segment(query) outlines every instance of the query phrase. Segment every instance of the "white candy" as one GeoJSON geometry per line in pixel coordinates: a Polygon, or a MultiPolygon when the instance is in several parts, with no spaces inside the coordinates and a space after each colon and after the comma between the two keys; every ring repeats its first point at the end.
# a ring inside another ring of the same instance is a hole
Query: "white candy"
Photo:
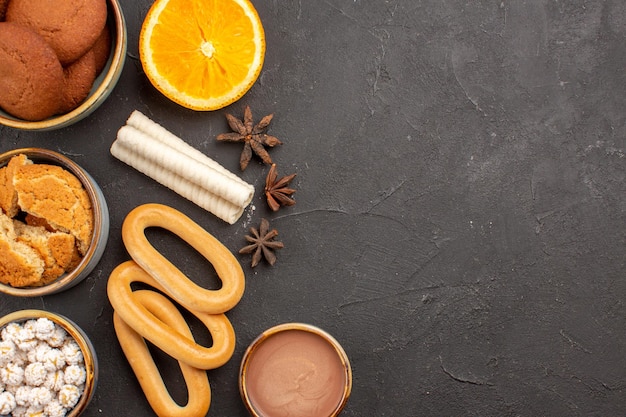
{"type": "Polygon", "coordinates": [[[65,368],[64,375],[64,380],[66,384],[70,384],[74,385],[79,386],[85,383],[86,378],[86,374],[84,368],[80,366],[76,365],[70,365],[65,368]]]}
{"type": "Polygon", "coordinates": [[[14,397],[11,393],[4,391],[6,392],[0,393],[0,415],[9,415],[15,408],[17,404],[14,397]]]}
{"type": "Polygon", "coordinates": [[[39,341],[35,348],[31,350],[27,353],[28,361],[31,362],[43,362],[48,351],[52,349],[45,341],[39,341]]]}
{"type": "Polygon", "coordinates": [[[36,323],[36,319],[29,319],[23,323],[22,328],[26,330],[34,335],[35,333],[36,323]]]}
{"type": "Polygon", "coordinates": [[[44,411],[48,417],[63,417],[67,414],[68,409],[64,407],[60,404],[58,400],[53,400],[48,403],[44,409],[44,411]]]}
{"type": "Polygon", "coordinates": [[[13,322],[8,324],[2,329],[2,330],[0,334],[2,338],[2,340],[15,342],[17,334],[21,328],[21,326],[17,323],[13,322]]]}
{"type": "Polygon", "coordinates": [[[46,369],[50,372],[61,369],[65,366],[66,362],[65,356],[61,350],[57,349],[50,349],[45,355],[42,361],[46,369]]]}
{"type": "Polygon", "coordinates": [[[4,366],[13,360],[15,356],[16,352],[16,347],[13,342],[9,340],[5,341],[0,341],[0,366],[4,366]]]}
{"type": "Polygon", "coordinates": [[[29,405],[30,397],[30,392],[33,388],[27,385],[23,385],[23,386],[18,387],[14,394],[14,395],[17,405],[23,406],[27,406],[29,405]]]}
{"type": "Polygon", "coordinates": [[[63,370],[58,370],[48,373],[44,386],[49,389],[53,391],[58,392],[62,388],[65,383],[64,374],[63,370]]]}
{"type": "Polygon", "coordinates": [[[55,323],[51,320],[47,318],[40,318],[36,320],[35,327],[35,334],[37,338],[44,341],[49,339],[53,335],[56,328],[55,323]]]}
{"type": "Polygon", "coordinates": [[[34,331],[31,327],[22,327],[17,333],[15,342],[19,349],[23,351],[28,351],[34,348],[38,344],[38,340],[36,339],[34,331]]]}
{"type": "Polygon", "coordinates": [[[30,392],[30,406],[38,409],[42,409],[53,399],[53,395],[50,390],[44,387],[34,387],[30,392]]]}
{"type": "Polygon", "coordinates": [[[58,400],[61,405],[67,408],[71,408],[75,406],[79,399],[82,393],[80,389],[74,385],[66,384],[61,389],[58,394],[58,400]]]}
{"type": "Polygon", "coordinates": [[[64,344],[67,337],[67,333],[64,329],[59,326],[56,326],[55,329],[47,340],[48,344],[52,347],[56,347],[56,348],[60,347],[64,344]]]}
{"type": "Polygon", "coordinates": [[[24,380],[24,370],[21,366],[11,363],[10,363],[5,367],[0,370],[0,377],[6,386],[18,386],[22,384],[24,380]]]}
{"type": "Polygon", "coordinates": [[[35,362],[28,364],[24,370],[24,379],[27,384],[33,386],[39,386],[43,384],[46,379],[48,373],[44,365],[40,362],[35,362]]]}
{"type": "Polygon", "coordinates": [[[63,353],[65,360],[67,364],[74,365],[83,363],[84,359],[81,349],[75,341],[70,339],[62,346],[61,351],[63,353]]]}

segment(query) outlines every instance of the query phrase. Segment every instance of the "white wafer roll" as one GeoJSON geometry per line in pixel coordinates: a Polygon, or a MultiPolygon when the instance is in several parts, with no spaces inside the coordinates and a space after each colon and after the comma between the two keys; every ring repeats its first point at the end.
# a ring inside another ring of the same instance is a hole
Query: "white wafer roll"
{"type": "Polygon", "coordinates": [[[254,189],[235,181],[210,167],[199,162],[156,140],[133,127],[123,126],[118,132],[118,137],[111,147],[112,155],[215,215],[230,224],[236,222],[252,198],[254,189]]]}
{"type": "Polygon", "coordinates": [[[169,131],[137,110],[134,110],[127,120],[127,125],[134,127],[155,139],[165,144],[194,159],[211,167],[236,181],[251,187],[253,187],[246,183],[239,177],[200,151],[190,145],[182,139],[169,131]]]}
{"type": "Polygon", "coordinates": [[[140,154],[147,159],[183,178],[204,188],[208,191],[236,205],[246,206],[251,201],[254,190],[238,181],[234,181],[223,173],[194,159],[187,156],[176,149],[160,142],[131,126],[123,126],[119,131],[114,145],[130,149],[133,153],[140,154]]]}
{"type": "Polygon", "coordinates": [[[245,206],[237,206],[218,196],[160,166],[127,148],[114,145],[111,149],[111,153],[117,158],[158,182],[174,191],[225,221],[232,225],[240,217],[244,210],[245,206]]]}

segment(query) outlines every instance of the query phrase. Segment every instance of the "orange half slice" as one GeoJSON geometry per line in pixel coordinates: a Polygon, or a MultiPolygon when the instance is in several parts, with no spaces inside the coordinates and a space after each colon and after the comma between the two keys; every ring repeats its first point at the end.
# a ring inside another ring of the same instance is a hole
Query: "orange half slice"
{"type": "Polygon", "coordinates": [[[265,35],[258,13],[249,0],[156,0],[150,9],[142,25],[139,42],[140,59],[147,77],[158,90],[174,102],[194,110],[214,110],[227,106],[240,98],[252,87],[259,75],[263,64],[265,52],[265,35]]]}

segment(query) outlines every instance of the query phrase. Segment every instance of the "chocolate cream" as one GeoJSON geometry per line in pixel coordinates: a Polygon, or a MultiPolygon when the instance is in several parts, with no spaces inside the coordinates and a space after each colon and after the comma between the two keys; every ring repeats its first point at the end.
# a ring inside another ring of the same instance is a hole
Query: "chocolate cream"
{"type": "Polygon", "coordinates": [[[298,329],[291,329],[272,334],[258,345],[252,352],[248,361],[246,376],[246,388],[250,402],[259,415],[266,417],[318,417],[331,416],[341,403],[348,383],[345,363],[341,359],[340,355],[331,343],[318,334],[298,329]]]}

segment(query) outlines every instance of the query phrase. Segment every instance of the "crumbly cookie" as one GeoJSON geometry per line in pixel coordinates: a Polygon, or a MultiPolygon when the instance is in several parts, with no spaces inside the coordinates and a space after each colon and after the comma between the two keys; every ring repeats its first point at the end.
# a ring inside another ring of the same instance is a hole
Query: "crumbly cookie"
{"type": "Polygon", "coordinates": [[[62,65],[67,65],[84,55],[93,45],[105,26],[107,15],[107,9],[106,0],[11,0],[6,11],[6,21],[19,23],[31,27],[43,36],[55,51],[62,65]]]}
{"type": "Polygon", "coordinates": [[[18,204],[21,210],[34,216],[46,219],[50,226],[56,230],[72,234],[76,239],[79,252],[83,256],[89,247],[93,229],[93,210],[88,196],[80,181],[72,174],[59,166],[44,164],[33,164],[20,167],[15,174],[13,183],[18,195],[18,204]]]}
{"type": "Polygon", "coordinates": [[[16,236],[16,240],[26,244],[35,250],[44,261],[44,270],[41,277],[41,285],[47,284],[58,278],[72,267],[77,251],[75,244],[75,238],[71,234],[60,232],[48,232],[42,227],[31,226],[23,223],[17,220],[13,220],[16,236]]]}
{"type": "Polygon", "coordinates": [[[59,113],[67,113],[73,110],[77,107],[86,99],[90,92],[94,81],[96,77],[96,67],[95,54],[92,48],[80,58],[71,64],[64,68],[64,80],[65,78],[64,88],[59,108],[59,113]]]}
{"type": "Polygon", "coordinates": [[[8,164],[0,168],[0,209],[8,216],[12,218],[18,214],[19,210],[17,193],[13,185],[13,178],[14,174],[19,167],[28,164],[34,163],[23,154],[12,157],[9,161],[8,164]]]}
{"type": "Polygon", "coordinates": [[[16,287],[21,287],[37,285],[44,271],[44,262],[39,256],[36,251],[29,246],[16,240],[16,236],[12,220],[4,214],[0,212],[0,282],[4,284],[16,287]]]}
{"type": "Polygon", "coordinates": [[[56,231],[47,221],[46,219],[38,217],[32,215],[27,213],[24,217],[24,222],[28,225],[33,226],[37,226],[45,228],[47,231],[52,232],[56,231]]]}
{"type": "Polygon", "coordinates": [[[112,49],[111,43],[112,41],[111,32],[107,24],[94,44],[92,48],[94,52],[96,64],[96,75],[99,75],[105,67],[112,49]]]}
{"type": "Polygon", "coordinates": [[[0,22],[0,92],[0,107],[16,117],[32,121],[45,119],[55,114],[58,109],[58,102],[62,92],[64,80],[62,67],[54,51],[43,38],[35,32],[19,24],[7,22],[0,22]]]}

